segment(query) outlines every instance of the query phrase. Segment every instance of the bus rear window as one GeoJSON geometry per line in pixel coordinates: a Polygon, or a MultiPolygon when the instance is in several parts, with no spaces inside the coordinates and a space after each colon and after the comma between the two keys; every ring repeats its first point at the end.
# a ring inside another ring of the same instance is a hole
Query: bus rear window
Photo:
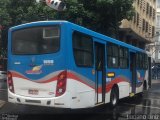
{"type": "Polygon", "coordinates": [[[17,30],[12,33],[12,53],[18,55],[35,54],[56,53],[59,49],[60,45],[60,30],[59,26],[48,26],[46,27],[36,27],[28,28],[17,30]]]}

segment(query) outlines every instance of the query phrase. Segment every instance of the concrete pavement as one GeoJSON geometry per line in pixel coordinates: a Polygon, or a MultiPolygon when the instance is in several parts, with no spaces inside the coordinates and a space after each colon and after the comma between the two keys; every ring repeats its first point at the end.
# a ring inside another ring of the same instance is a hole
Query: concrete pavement
{"type": "Polygon", "coordinates": [[[159,83],[160,83],[160,79],[152,79],[152,84],[159,83]]]}
{"type": "Polygon", "coordinates": [[[0,100],[0,108],[3,107],[3,106],[6,102],[2,100],[0,100]]]}
{"type": "Polygon", "coordinates": [[[0,111],[1,109],[7,102],[7,90],[5,89],[0,89],[0,111]]]}
{"type": "MultiPolygon", "coordinates": [[[[75,119],[77,119],[77,116],[83,120],[98,120],[96,119],[103,120],[121,120],[132,119],[132,117],[137,117],[137,114],[138,115],[143,115],[143,117],[147,117],[149,119],[154,117],[155,119],[156,120],[160,120],[160,80],[152,80],[152,86],[150,90],[149,88],[149,91],[144,93],[143,97],[137,96],[133,98],[127,98],[120,100],[118,105],[117,106],[114,110],[111,110],[108,104],[107,105],[95,108],[86,109],[78,110],[72,110],[62,109],[52,108],[37,106],[32,106],[22,105],[10,103],[7,102],[7,92],[6,90],[2,91],[0,91],[0,106],[1,106],[1,102],[3,107],[1,107],[0,108],[0,115],[6,113],[9,115],[19,115],[18,120],[43,120],[48,119],[46,120],[60,119],[65,120],[71,116],[75,119]]],[[[138,116],[139,117],[141,117],[142,116],[138,116]]]]}

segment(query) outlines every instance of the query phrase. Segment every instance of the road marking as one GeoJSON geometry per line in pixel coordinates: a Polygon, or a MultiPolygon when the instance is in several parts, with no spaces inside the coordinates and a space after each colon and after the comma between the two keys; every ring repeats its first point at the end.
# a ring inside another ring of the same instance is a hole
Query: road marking
{"type": "Polygon", "coordinates": [[[160,111],[160,107],[147,106],[141,105],[132,104],[126,103],[122,103],[124,104],[133,106],[140,107],[144,107],[154,109],[159,109],[160,111]]]}
{"type": "Polygon", "coordinates": [[[156,100],[160,101],[160,98],[142,98],[144,99],[155,100],[156,100]]]}
{"type": "Polygon", "coordinates": [[[152,80],[153,85],[155,83],[160,83],[160,80],[152,80]]]}
{"type": "Polygon", "coordinates": [[[1,100],[0,101],[0,109],[6,102],[2,100],[1,100]]]}
{"type": "Polygon", "coordinates": [[[0,91],[7,91],[7,89],[0,89],[0,91]]]}

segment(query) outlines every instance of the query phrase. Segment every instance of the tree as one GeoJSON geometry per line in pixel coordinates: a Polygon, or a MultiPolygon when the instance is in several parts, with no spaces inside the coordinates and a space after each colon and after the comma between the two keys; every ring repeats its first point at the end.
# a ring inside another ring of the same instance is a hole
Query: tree
{"type": "Polygon", "coordinates": [[[4,41],[2,41],[2,37],[3,38],[7,35],[4,35],[5,27],[9,25],[11,21],[11,19],[7,11],[8,6],[9,2],[9,0],[1,0],[0,3],[0,57],[3,57],[1,56],[5,57],[6,55],[7,54],[3,54],[6,50],[5,51],[3,47],[4,41]]]}
{"type": "Polygon", "coordinates": [[[7,11],[8,6],[9,2],[9,0],[1,0],[0,3],[0,25],[2,26],[6,26],[10,24],[11,20],[11,19],[7,11]]]}
{"type": "Polygon", "coordinates": [[[41,4],[36,3],[35,0],[1,0],[0,3],[0,25],[3,26],[2,33],[1,32],[2,38],[2,44],[0,50],[1,50],[0,53],[5,53],[7,49],[7,36],[8,30],[10,27],[24,23],[35,21],[45,20],[49,18],[52,19],[53,19],[55,15],[55,11],[52,9],[46,6],[47,5],[43,3],[41,4]]]}
{"type": "Polygon", "coordinates": [[[118,37],[118,30],[121,20],[125,18],[129,19],[132,17],[133,13],[133,8],[132,6],[133,0],[66,0],[67,6],[67,10],[62,12],[58,12],[54,10],[49,7],[44,3],[39,4],[35,2],[37,1],[35,0],[1,0],[0,3],[0,25],[4,26],[4,29],[2,30],[2,34],[4,46],[7,46],[7,32],[9,27],[28,22],[44,20],[53,20],[58,19],[62,20],[67,20],[86,27],[98,32],[114,37],[118,37]]]}
{"type": "Polygon", "coordinates": [[[40,3],[42,4],[36,3],[36,0],[10,0],[10,8],[8,8],[9,15],[11,16],[12,20],[11,26],[12,25],[16,25],[28,22],[30,22],[43,20],[50,19],[48,18],[53,19],[55,14],[55,11],[47,6],[46,5],[45,3],[40,3]]]}
{"type": "Polygon", "coordinates": [[[132,4],[133,4],[133,0],[68,0],[68,7],[67,16],[70,16],[68,17],[65,16],[65,19],[66,18],[73,22],[77,22],[79,24],[84,26],[101,33],[114,37],[118,37],[118,29],[120,24],[123,19],[128,19],[129,21],[132,17],[134,13],[134,10],[132,4]],[[78,20],[80,21],[77,21],[78,20]]]}
{"type": "Polygon", "coordinates": [[[67,20],[84,26],[101,33],[109,35],[111,31],[116,32],[120,24],[121,20],[125,18],[129,19],[132,17],[133,13],[133,9],[132,4],[133,4],[133,0],[66,0],[67,6],[67,10],[63,12],[58,12],[54,10],[49,7],[44,3],[38,4],[35,1],[37,0],[1,0],[0,5],[0,16],[1,16],[5,17],[0,21],[4,26],[9,26],[17,25],[23,23],[34,21],[44,20],[49,19],[47,20],[62,19],[67,20]],[[5,14],[6,15],[1,15],[1,14],[5,14]]]}

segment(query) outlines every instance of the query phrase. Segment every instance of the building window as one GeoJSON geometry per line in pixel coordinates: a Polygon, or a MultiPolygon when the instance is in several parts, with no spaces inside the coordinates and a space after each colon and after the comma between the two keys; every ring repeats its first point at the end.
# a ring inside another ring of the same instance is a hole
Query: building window
{"type": "Polygon", "coordinates": [[[152,14],[152,7],[150,5],[150,10],[149,15],[151,18],[152,14]]]}
{"type": "Polygon", "coordinates": [[[133,18],[133,22],[136,23],[136,13],[135,13],[133,18]]]}
{"type": "Polygon", "coordinates": [[[73,50],[75,61],[78,66],[90,67],[93,66],[93,41],[91,37],[86,35],[79,32],[74,32],[73,35],[73,50]]]}
{"type": "Polygon", "coordinates": [[[160,28],[160,15],[157,15],[157,19],[156,22],[158,23],[156,23],[158,28],[160,28]]]}
{"type": "Polygon", "coordinates": [[[145,29],[145,25],[146,23],[144,18],[143,21],[142,28],[143,32],[145,29]]]}
{"type": "Polygon", "coordinates": [[[137,21],[136,19],[137,23],[137,26],[139,26],[139,14],[137,12],[137,21]]]}
{"type": "Polygon", "coordinates": [[[145,27],[145,32],[148,32],[148,22],[146,22],[146,27],[145,25],[146,29],[145,27]]]}
{"type": "Polygon", "coordinates": [[[149,3],[147,3],[146,14],[149,14],[149,3]]]}
{"type": "Polygon", "coordinates": [[[142,8],[143,4],[143,0],[140,0],[140,8],[142,8]]]}
{"type": "Polygon", "coordinates": [[[143,3],[143,10],[144,12],[146,8],[146,4],[145,0],[143,0],[142,5],[143,3]]]}
{"type": "Polygon", "coordinates": [[[160,59],[160,49],[158,52],[158,59],[160,59]]]}
{"type": "Polygon", "coordinates": [[[112,43],[108,43],[107,48],[107,64],[108,68],[118,68],[119,67],[118,62],[119,64],[118,58],[119,54],[118,56],[119,51],[118,53],[119,49],[118,46],[112,43]]]}
{"type": "Polygon", "coordinates": [[[153,9],[153,16],[152,16],[154,21],[155,18],[155,14],[156,16],[155,11],[155,9],[153,9]]]}
{"type": "Polygon", "coordinates": [[[149,34],[152,34],[152,27],[153,26],[149,25],[149,34]]]}
{"type": "Polygon", "coordinates": [[[137,0],[137,5],[139,5],[140,1],[141,0],[137,0]]]}
{"type": "Polygon", "coordinates": [[[139,23],[138,27],[141,28],[142,26],[142,18],[139,17],[139,23]]]}
{"type": "Polygon", "coordinates": [[[152,26],[152,37],[154,37],[155,33],[155,28],[156,27],[152,26]]]}
{"type": "Polygon", "coordinates": [[[157,0],[157,8],[160,8],[160,0],[157,0]]]}
{"type": "Polygon", "coordinates": [[[156,32],[157,40],[159,43],[160,41],[160,32],[156,32]]]}

